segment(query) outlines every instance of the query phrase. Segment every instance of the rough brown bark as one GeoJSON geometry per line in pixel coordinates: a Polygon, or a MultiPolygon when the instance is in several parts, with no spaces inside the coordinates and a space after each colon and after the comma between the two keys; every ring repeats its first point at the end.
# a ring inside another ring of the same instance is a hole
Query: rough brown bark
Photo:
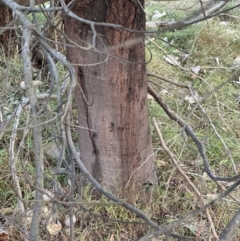
{"type": "MultiPolygon", "coordinates": [[[[3,4],[0,0],[0,27],[5,27],[12,19],[12,11],[3,4]]],[[[14,31],[8,30],[1,35],[0,36],[0,41],[1,47],[5,50],[7,50],[8,49],[9,39],[12,38],[11,40],[11,44],[10,48],[11,50],[13,45],[14,47],[14,40],[15,42],[14,35],[14,31]]],[[[24,6],[28,6],[30,1],[28,0],[15,0],[13,1],[17,3],[20,5],[24,6]]],[[[49,0],[35,0],[35,3],[36,5],[44,3],[48,1],[49,0]]]]}
{"type": "MultiPolygon", "coordinates": [[[[30,1],[31,0],[13,0],[13,1],[22,6],[28,6],[30,1]]],[[[49,1],[47,0],[35,0],[35,4],[38,5],[44,3],[49,1]]],[[[4,6],[4,5],[0,0],[0,7],[4,6]]]]}
{"type": "MultiPolygon", "coordinates": [[[[5,27],[12,19],[12,14],[11,10],[6,7],[7,6],[3,6],[1,7],[0,8],[0,27],[5,27]]],[[[10,42],[9,43],[9,38],[11,38],[11,35],[12,31],[8,30],[1,34],[0,36],[0,40],[1,48],[6,51],[8,49],[8,45],[10,42]]]]}
{"type": "MultiPolygon", "coordinates": [[[[71,62],[77,64],[75,68],[78,78],[78,86],[76,92],[76,96],[78,111],[79,126],[89,128],[89,130],[79,128],[79,143],[82,160],[88,169],[103,185],[116,193],[117,188],[123,188],[126,197],[132,199],[137,190],[143,189],[143,182],[156,182],[156,175],[154,169],[154,159],[149,125],[147,101],[147,90],[144,43],[144,35],[140,33],[132,33],[114,28],[96,27],[98,35],[95,48],[90,50],[84,50],[77,48],[67,48],[67,57],[71,62]],[[137,41],[134,45],[123,44],[129,40],[137,41]]],[[[143,30],[145,26],[145,18],[144,13],[138,3],[130,0],[100,0],[96,1],[86,0],[77,2],[72,9],[77,15],[89,20],[120,24],[130,29],[143,30]]],[[[66,16],[65,21],[66,34],[79,45],[84,46],[88,43],[92,43],[93,34],[90,27],[66,16]]]]}

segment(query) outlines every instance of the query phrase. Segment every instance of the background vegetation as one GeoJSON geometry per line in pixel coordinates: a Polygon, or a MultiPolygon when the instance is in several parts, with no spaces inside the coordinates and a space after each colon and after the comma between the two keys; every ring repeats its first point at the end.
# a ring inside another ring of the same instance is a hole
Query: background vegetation
{"type": "MultiPolygon", "coordinates": [[[[175,113],[191,125],[195,133],[204,144],[209,163],[213,172],[220,176],[232,176],[239,173],[240,163],[240,131],[239,127],[240,79],[236,78],[201,102],[203,98],[217,86],[228,79],[240,65],[240,41],[239,8],[203,22],[179,30],[160,33],[146,34],[146,55],[149,83],[175,113]],[[187,88],[182,88],[169,81],[191,87],[192,92],[187,88]],[[152,73],[161,77],[152,77],[152,73]],[[198,101],[200,104],[194,109],[198,101]],[[164,82],[163,77],[169,80],[164,82]]],[[[42,219],[42,240],[68,240],[70,233],[68,221],[69,210],[68,201],[82,200],[80,204],[74,205],[75,227],[75,240],[135,240],[152,230],[133,214],[127,211],[120,205],[111,203],[104,197],[98,201],[91,199],[91,186],[81,191],[71,189],[71,175],[65,170],[55,171],[59,152],[54,142],[61,130],[61,124],[57,119],[56,122],[43,126],[44,158],[46,197],[42,219]],[[49,197],[53,197],[60,201],[47,203],[49,197]],[[54,220],[55,226],[48,220],[54,220]],[[71,197],[70,191],[75,192],[71,197]],[[59,231],[54,232],[54,227],[59,231]]],[[[158,185],[146,184],[146,192],[149,192],[149,202],[144,206],[139,202],[134,205],[146,213],[151,219],[159,224],[168,224],[181,218],[215,198],[232,183],[226,182],[214,182],[207,176],[201,159],[196,148],[177,123],[171,120],[151,95],[148,95],[150,121],[154,117],[161,131],[165,143],[175,159],[174,163],[159,142],[159,137],[153,123],[151,129],[155,151],[158,185]],[[201,198],[186,179],[179,169],[186,175],[201,195],[201,198]],[[151,189],[155,190],[152,195],[151,189]]],[[[18,120],[13,114],[22,102],[26,92],[20,86],[23,77],[21,60],[17,46],[14,55],[10,60],[8,54],[2,50],[0,72],[2,76],[0,98],[0,208],[2,230],[13,240],[23,240],[23,235],[20,228],[23,217],[19,214],[16,191],[12,177],[13,162],[12,154],[17,152],[17,159],[14,164],[22,193],[22,200],[27,208],[25,215],[27,226],[30,222],[34,196],[33,185],[30,180],[34,180],[35,173],[33,159],[33,143],[31,130],[24,128],[29,119],[28,107],[24,105],[19,117],[18,131],[15,137],[13,128],[18,120]],[[14,151],[11,145],[13,137],[15,140],[14,151]]],[[[204,212],[187,220],[178,228],[174,230],[181,235],[192,237],[196,240],[216,240],[228,223],[239,209],[239,188],[236,188],[231,194],[204,212]]],[[[148,1],[145,8],[148,24],[151,20],[157,12],[166,14],[156,21],[177,20],[187,15],[192,7],[192,1],[162,2],[148,1]]],[[[34,79],[42,82],[36,90],[38,94],[53,92],[47,70],[39,68],[35,61],[34,79]]],[[[58,112],[58,101],[53,98],[48,103],[49,114],[42,121],[52,118],[58,112]]],[[[59,63],[58,68],[62,81],[60,87],[65,80],[65,68],[59,63]]],[[[77,124],[76,107],[72,107],[72,124],[77,124]]],[[[240,240],[239,230],[233,240],[240,240]]],[[[43,15],[38,15],[42,22],[47,21],[43,15]]],[[[76,173],[81,178],[80,171],[76,167],[76,173]]],[[[163,240],[162,236],[151,240],[163,240]]],[[[77,132],[73,125],[72,134],[77,132]]],[[[76,133],[73,139],[77,143],[76,133]]],[[[65,54],[63,50],[58,50],[65,54]]]]}

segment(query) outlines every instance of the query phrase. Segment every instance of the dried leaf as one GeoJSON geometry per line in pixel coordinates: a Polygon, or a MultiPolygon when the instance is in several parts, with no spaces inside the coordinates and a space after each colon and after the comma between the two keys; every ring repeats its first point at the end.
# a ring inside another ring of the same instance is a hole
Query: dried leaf
{"type": "MultiPolygon", "coordinates": [[[[67,214],[65,218],[65,221],[64,222],[67,227],[70,227],[70,216],[67,214]]],[[[72,220],[74,225],[76,222],[76,217],[73,213],[73,215],[72,220]]]]}
{"type": "Polygon", "coordinates": [[[8,241],[9,240],[9,236],[7,232],[1,229],[0,230],[0,241],[8,241]]]}
{"type": "Polygon", "coordinates": [[[211,181],[211,179],[206,172],[203,172],[203,173],[202,177],[206,180],[211,181]]]}
{"type": "Polygon", "coordinates": [[[44,150],[47,155],[51,158],[56,158],[56,159],[60,158],[61,154],[55,142],[50,142],[46,144],[43,147],[44,150]]]}
{"type": "Polygon", "coordinates": [[[214,194],[207,194],[206,197],[208,201],[212,201],[212,200],[217,198],[218,196],[218,194],[214,193],[216,194],[212,193],[214,194]]]}
{"type": "Polygon", "coordinates": [[[152,21],[156,21],[160,19],[161,18],[166,15],[166,14],[165,10],[163,13],[161,13],[158,11],[155,13],[154,14],[151,19],[152,21]]]}
{"type": "Polygon", "coordinates": [[[147,95],[147,99],[151,101],[155,99],[154,98],[152,95],[148,94],[147,95]]]}
{"type": "Polygon", "coordinates": [[[43,190],[46,192],[43,194],[43,200],[46,201],[50,201],[54,196],[54,195],[51,191],[47,190],[43,190]]]}
{"type": "Polygon", "coordinates": [[[151,22],[146,22],[146,28],[151,29],[157,29],[158,26],[156,22],[150,21],[151,22]]]}
{"type": "Polygon", "coordinates": [[[12,213],[13,213],[14,210],[13,209],[8,207],[9,208],[2,208],[0,209],[0,213],[4,215],[8,215],[12,213]]]}
{"type": "Polygon", "coordinates": [[[197,75],[198,75],[200,70],[201,70],[201,67],[199,66],[195,66],[191,68],[192,72],[197,75]]]}
{"type": "Polygon", "coordinates": [[[27,210],[26,217],[26,223],[29,224],[33,221],[32,220],[33,210],[29,210],[28,212],[27,210]]]}
{"type": "Polygon", "coordinates": [[[42,212],[43,217],[47,217],[49,214],[50,216],[51,210],[46,204],[44,207],[43,205],[42,212]]]}
{"type": "Polygon", "coordinates": [[[232,70],[240,68],[240,55],[238,55],[233,61],[231,68],[232,70]]]}
{"type": "Polygon", "coordinates": [[[64,228],[64,230],[67,236],[70,236],[70,228],[64,228]]]}
{"type": "Polygon", "coordinates": [[[187,95],[184,99],[186,101],[190,104],[195,104],[193,103],[199,102],[200,98],[199,94],[197,92],[193,93],[193,96],[191,96],[187,95]]]}
{"type": "Polygon", "coordinates": [[[168,94],[168,90],[164,89],[163,88],[160,92],[159,90],[159,95],[163,96],[164,95],[168,94]]]}
{"type": "Polygon", "coordinates": [[[109,239],[109,241],[115,241],[114,235],[112,233],[109,239]]]}
{"type": "Polygon", "coordinates": [[[171,55],[166,55],[168,56],[164,56],[164,59],[169,63],[173,65],[177,65],[177,66],[181,64],[178,62],[178,57],[171,55]]]}
{"type": "Polygon", "coordinates": [[[47,226],[47,229],[50,234],[52,235],[56,235],[61,231],[62,227],[61,223],[59,221],[55,222],[54,221],[50,222],[47,226]]]}
{"type": "Polygon", "coordinates": [[[224,21],[220,21],[219,24],[221,26],[227,26],[229,23],[230,22],[224,21]]]}
{"type": "Polygon", "coordinates": [[[187,96],[183,99],[186,101],[190,104],[194,104],[196,102],[194,98],[191,96],[187,96]]]}
{"type": "Polygon", "coordinates": [[[197,78],[197,76],[193,74],[192,74],[189,76],[191,80],[193,80],[197,78]]]}
{"type": "Polygon", "coordinates": [[[186,60],[189,56],[189,54],[187,53],[180,53],[181,59],[182,62],[186,60]]]}
{"type": "MultiPolygon", "coordinates": [[[[35,80],[37,81],[32,81],[33,88],[34,86],[35,88],[43,84],[43,82],[41,81],[35,80]]],[[[22,81],[20,84],[20,86],[22,89],[26,89],[25,81],[22,81]]]]}
{"type": "Polygon", "coordinates": [[[159,168],[161,168],[169,165],[169,163],[161,160],[157,160],[156,162],[156,166],[159,168]]]}
{"type": "Polygon", "coordinates": [[[152,42],[156,39],[154,38],[146,38],[145,40],[145,44],[147,44],[148,42],[152,42]]]}

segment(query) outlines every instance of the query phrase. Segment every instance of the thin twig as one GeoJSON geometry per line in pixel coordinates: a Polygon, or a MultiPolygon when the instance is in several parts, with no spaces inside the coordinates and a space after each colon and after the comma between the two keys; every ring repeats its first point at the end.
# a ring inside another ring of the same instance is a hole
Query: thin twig
{"type": "Polygon", "coordinates": [[[179,83],[173,81],[165,77],[149,72],[147,72],[147,76],[151,76],[162,80],[169,83],[182,88],[186,88],[189,89],[189,87],[190,86],[179,83]]]}
{"type": "Polygon", "coordinates": [[[232,240],[235,233],[240,226],[240,209],[234,216],[231,220],[227,226],[223,231],[220,237],[220,240],[218,241],[230,241],[232,240]]]}
{"type": "Polygon", "coordinates": [[[163,233],[164,230],[166,234],[168,229],[168,233],[172,231],[171,230],[175,229],[180,226],[182,225],[182,223],[205,211],[210,207],[212,206],[221,200],[228,195],[240,185],[240,180],[237,180],[237,181],[228,188],[227,188],[225,192],[221,193],[216,199],[214,199],[200,208],[195,210],[184,217],[168,225],[167,225],[162,229],[163,231],[157,231],[153,233],[151,233],[145,236],[153,237],[157,237],[161,235],[161,234],[165,234],[163,233]]]}
{"type": "MultiPolygon", "coordinates": [[[[170,150],[166,145],[163,138],[160,130],[154,117],[153,120],[153,124],[159,138],[160,143],[162,147],[170,158],[172,162],[177,169],[182,175],[187,182],[192,188],[197,195],[199,197],[203,204],[206,204],[206,202],[197,188],[194,184],[189,178],[178,164],[173,154],[170,150]]],[[[208,210],[207,208],[206,211],[207,217],[211,227],[212,232],[215,238],[218,240],[218,236],[215,229],[212,219],[208,210]]]]}
{"type": "MultiPolygon", "coordinates": [[[[206,112],[201,104],[200,103],[199,107],[204,115],[205,115],[208,121],[212,127],[216,135],[222,143],[232,163],[233,168],[236,174],[238,173],[237,169],[232,156],[231,152],[223,139],[216,128],[216,127],[209,116],[206,112]]],[[[190,88],[190,92],[196,103],[198,102],[195,97],[194,94],[190,88]]]]}
{"type": "MultiPolygon", "coordinates": [[[[14,186],[15,192],[17,196],[18,206],[21,215],[22,213],[22,216],[25,212],[24,202],[22,200],[22,190],[20,185],[19,178],[17,174],[17,168],[18,154],[19,152],[18,151],[16,156],[15,153],[15,142],[17,138],[17,132],[16,130],[19,124],[20,117],[22,110],[22,104],[24,104],[25,103],[20,103],[18,106],[15,116],[15,119],[13,124],[13,128],[12,135],[10,140],[10,144],[9,151],[10,161],[11,175],[14,186]]],[[[26,225],[26,221],[24,218],[22,221],[22,225],[26,232],[27,229],[26,225]]],[[[24,234],[24,240],[26,241],[29,239],[28,238],[25,231],[24,234]]],[[[24,102],[27,100],[26,99],[22,101],[24,102]]],[[[24,139],[24,136],[23,139],[21,142],[21,144],[24,139]]]]}
{"type": "MultiPolygon", "coordinates": [[[[237,204],[238,204],[239,208],[240,206],[240,202],[239,201],[234,195],[230,194],[229,193],[229,197],[237,204]]],[[[226,191],[226,189],[220,182],[216,182],[216,183],[218,186],[222,191],[226,191]]]]}
{"type": "MultiPolygon", "coordinates": [[[[230,177],[223,177],[215,176],[212,172],[209,165],[204,146],[203,144],[195,134],[194,132],[188,123],[187,123],[173,112],[160,96],[156,93],[150,85],[148,85],[148,91],[154,98],[157,102],[163,109],[168,116],[173,120],[177,122],[183,129],[192,140],[196,146],[202,158],[205,169],[206,172],[211,179],[215,181],[226,181],[230,182],[232,181],[239,180],[240,178],[240,174],[230,177]]],[[[214,90],[219,89],[223,86],[224,86],[222,82],[222,84],[215,88],[214,90]]],[[[210,96],[210,93],[212,94],[212,91],[206,96],[210,96]]],[[[229,80],[224,82],[225,85],[229,80]]]]}
{"type": "MultiPolygon", "coordinates": [[[[40,122],[38,115],[39,107],[37,97],[35,91],[35,89],[32,84],[32,71],[30,53],[30,47],[29,47],[31,36],[31,31],[29,28],[23,29],[22,56],[24,64],[24,80],[26,85],[26,89],[27,95],[29,99],[31,107],[31,111],[33,115],[33,121],[34,125],[38,125],[40,122]]],[[[44,171],[43,166],[43,160],[42,137],[42,131],[40,126],[33,128],[34,141],[33,141],[35,158],[36,176],[36,186],[43,188],[43,175],[44,171]]],[[[30,240],[33,241],[38,240],[39,232],[39,227],[42,208],[42,193],[36,190],[35,199],[41,202],[36,202],[33,211],[32,219],[30,227],[30,240]]]]}
{"type": "MultiPolygon", "coordinates": [[[[121,200],[111,193],[105,190],[88,171],[85,166],[80,159],[79,155],[76,150],[71,136],[70,125],[66,124],[66,131],[68,144],[71,151],[79,167],[85,176],[93,185],[98,191],[110,199],[110,200],[118,202],[121,202],[122,206],[129,210],[133,212],[141,218],[152,227],[156,229],[161,229],[160,226],[159,226],[148,218],[143,212],[133,206],[122,200],[121,200]]],[[[66,123],[70,123],[69,114],[66,117],[66,123]]]]}
{"type": "Polygon", "coordinates": [[[124,207],[134,213],[140,218],[145,221],[148,225],[154,229],[158,230],[162,233],[167,234],[174,237],[179,237],[180,239],[180,236],[172,233],[169,234],[170,233],[154,222],[145,214],[134,206],[120,199],[114,195],[103,188],[90,173],[82,162],[73,142],[72,139],[70,127],[70,119],[69,110],[66,115],[65,122],[66,120],[66,134],[69,147],[76,162],[81,170],[83,174],[88,180],[98,191],[109,199],[115,202],[121,203],[120,205],[124,207]]]}

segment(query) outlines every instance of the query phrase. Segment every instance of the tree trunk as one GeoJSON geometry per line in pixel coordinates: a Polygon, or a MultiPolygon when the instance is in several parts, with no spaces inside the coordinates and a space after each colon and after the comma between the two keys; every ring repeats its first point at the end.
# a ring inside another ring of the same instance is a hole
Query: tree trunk
{"type": "MultiPolygon", "coordinates": [[[[107,188],[115,193],[120,189],[128,200],[133,200],[136,192],[144,188],[143,183],[150,182],[156,182],[156,176],[154,168],[154,158],[149,123],[147,100],[147,87],[144,42],[144,33],[133,33],[115,28],[96,26],[97,35],[95,48],[89,50],[73,47],[67,47],[67,57],[69,61],[76,65],[77,81],[76,97],[78,112],[79,140],[81,159],[94,177],[107,188]]],[[[143,0],[137,1],[125,0],[85,0],[76,2],[72,8],[74,13],[85,19],[100,22],[120,24],[129,29],[140,30],[145,30],[145,15],[138,2],[143,4],[143,0]]],[[[65,30],[68,37],[80,45],[85,47],[92,44],[93,34],[90,27],[71,18],[65,17],[65,30]]]]}
{"type": "MultiPolygon", "coordinates": [[[[8,30],[7,30],[2,34],[0,36],[0,40],[1,48],[6,51],[8,48],[9,47],[12,52],[14,52],[15,42],[15,36],[14,31],[8,30]],[[9,46],[7,45],[11,44],[11,46],[9,46]]],[[[0,27],[6,27],[7,24],[13,19],[12,10],[6,7],[0,0],[0,27]]],[[[25,6],[29,5],[30,0],[15,0],[13,1],[20,5],[25,5],[25,6]]],[[[48,1],[49,0],[35,0],[35,3],[36,5],[44,3],[48,1]]]]}
{"type": "MultiPolygon", "coordinates": [[[[14,2],[22,6],[28,6],[30,2],[30,0],[14,0],[14,2]]],[[[39,5],[44,3],[49,1],[47,0],[35,0],[35,5],[39,5]]],[[[4,6],[4,5],[0,0],[0,7],[4,6]]]]}
{"type": "MultiPolygon", "coordinates": [[[[1,8],[0,6],[0,27],[5,27],[12,19],[12,11],[8,8],[6,6],[2,6],[1,8]]],[[[0,39],[1,49],[2,47],[4,51],[7,51],[8,49],[8,45],[10,42],[10,45],[13,40],[14,42],[13,38],[11,41],[9,41],[11,37],[11,30],[7,30],[2,34],[0,35],[0,39]]],[[[10,47],[11,49],[11,46],[10,47]]]]}

